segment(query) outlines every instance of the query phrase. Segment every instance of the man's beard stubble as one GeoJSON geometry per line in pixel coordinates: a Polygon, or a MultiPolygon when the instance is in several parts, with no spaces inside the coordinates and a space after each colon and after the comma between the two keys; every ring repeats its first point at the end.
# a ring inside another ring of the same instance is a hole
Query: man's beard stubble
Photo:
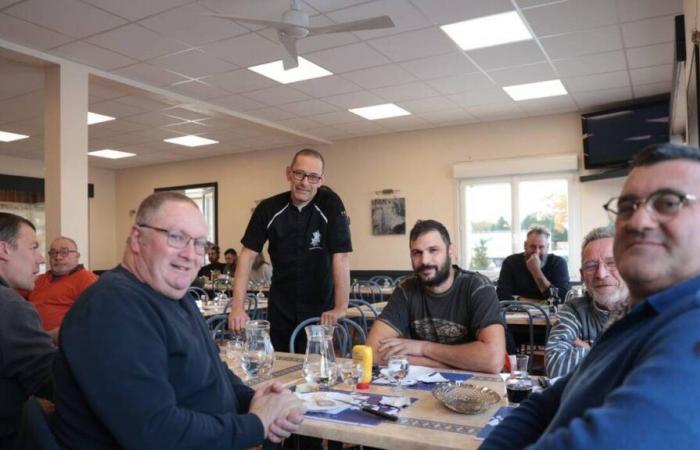
{"type": "Polygon", "coordinates": [[[447,280],[450,274],[451,266],[451,259],[449,255],[448,255],[443,265],[439,267],[434,265],[422,265],[414,269],[414,272],[419,280],[423,286],[430,287],[438,286],[447,280]],[[427,280],[423,278],[420,273],[426,268],[434,268],[436,271],[435,276],[427,280]]]}

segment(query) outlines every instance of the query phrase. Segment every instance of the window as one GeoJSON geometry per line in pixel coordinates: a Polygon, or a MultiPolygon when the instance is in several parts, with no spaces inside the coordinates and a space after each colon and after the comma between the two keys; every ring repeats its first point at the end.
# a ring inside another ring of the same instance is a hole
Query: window
{"type": "Polygon", "coordinates": [[[208,183],[206,184],[168,187],[154,189],[156,192],[163,191],[173,191],[182,193],[194,201],[203,213],[207,227],[207,239],[213,243],[217,243],[218,235],[218,223],[217,219],[218,201],[218,183],[208,183]]]}
{"type": "Polygon", "coordinates": [[[522,252],[527,230],[533,226],[544,226],[551,232],[550,252],[566,258],[571,273],[575,274],[573,266],[579,267],[578,254],[571,254],[572,217],[570,213],[572,206],[570,187],[572,180],[568,174],[549,174],[545,176],[515,176],[477,180],[463,180],[461,184],[462,214],[461,220],[462,240],[461,255],[466,267],[471,270],[477,270],[492,278],[497,278],[503,261],[510,254],[522,252]]]}

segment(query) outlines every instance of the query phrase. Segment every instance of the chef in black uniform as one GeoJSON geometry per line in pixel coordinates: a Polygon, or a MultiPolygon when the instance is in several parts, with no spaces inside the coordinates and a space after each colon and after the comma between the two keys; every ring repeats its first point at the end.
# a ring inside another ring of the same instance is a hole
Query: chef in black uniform
{"type": "MultiPolygon", "coordinates": [[[[296,153],[290,166],[286,168],[286,176],[290,183],[290,191],[265,199],[255,209],[242,239],[243,247],[238,258],[234,281],[232,310],[229,316],[229,327],[235,330],[242,329],[248,319],[244,300],[253,261],[268,239],[270,257],[274,269],[268,306],[268,319],[271,324],[271,339],[276,351],[287,351],[290,337],[295,327],[306,318],[320,315],[322,324],[334,324],[346,313],[349,295],[349,254],[352,250],[348,216],[340,197],[330,189],[322,186],[324,163],[322,155],[314,149],[303,149],[296,153]]],[[[303,350],[304,336],[299,335],[297,351],[303,350]]]]}

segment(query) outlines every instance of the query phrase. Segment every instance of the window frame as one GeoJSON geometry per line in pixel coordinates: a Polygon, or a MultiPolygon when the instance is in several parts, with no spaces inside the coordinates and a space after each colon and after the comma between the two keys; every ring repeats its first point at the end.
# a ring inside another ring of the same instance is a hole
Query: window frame
{"type": "MultiPolygon", "coordinates": [[[[154,189],[154,192],[173,191],[184,191],[191,189],[213,188],[213,230],[213,238],[212,242],[216,244],[219,242],[218,237],[218,186],[218,182],[210,182],[206,183],[203,183],[187,185],[160,187],[154,189]]],[[[206,213],[204,210],[203,213],[206,221],[207,219],[206,213]]]]}

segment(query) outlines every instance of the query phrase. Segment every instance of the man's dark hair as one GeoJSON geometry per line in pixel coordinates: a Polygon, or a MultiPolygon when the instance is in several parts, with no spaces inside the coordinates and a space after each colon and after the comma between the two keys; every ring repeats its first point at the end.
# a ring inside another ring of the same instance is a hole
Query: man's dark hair
{"type": "Polygon", "coordinates": [[[0,241],[7,242],[13,246],[15,246],[21,224],[25,224],[35,231],[36,229],[32,222],[25,218],[11,213],[0,212],[0,241]]]}
{"type": "Polygon", "coordinates": [[[415,241],[418,237],[428,232],[433,231],[438,231],[447,247],[451,244],[450,236],[446,228],[440,222],[433,220],[429,219],[427,220],[418,220],[410,231],[409,240],[411,242],[415,241]]]}
{"type": "Polygon", "coordinates": [[[653,144],[646,147],[632,160],[631,167],[649,166],[657,163],[671,160],[682,159],[698,162],[700,162],[700,148],[694,146],[666,143],[661,144],[653,144]]]}
{"type": "Polygon", "coordinates": [[[314,149],[309,148],[305,148],[298,151],[293,157],[290,167],[293,168],[296,161],[298,157],[303,156],[309,156],[314,157],[320,160],[322,164],[322,169],[325,169],[325,161],[321,153],[314,149]]]}
{"type": "Polygon", "coordinates": [[[212,245],[209,249],[210,251],[213,250],[220,254],[220,247],[217,245],[212,245]]]}
{"type": "Polygon", "coordinates": [[[229,248],[225,250],[224,255],[233,254],[233,255],[237,255],[237,254],[236,250],[232,248],[229,248]]]}

